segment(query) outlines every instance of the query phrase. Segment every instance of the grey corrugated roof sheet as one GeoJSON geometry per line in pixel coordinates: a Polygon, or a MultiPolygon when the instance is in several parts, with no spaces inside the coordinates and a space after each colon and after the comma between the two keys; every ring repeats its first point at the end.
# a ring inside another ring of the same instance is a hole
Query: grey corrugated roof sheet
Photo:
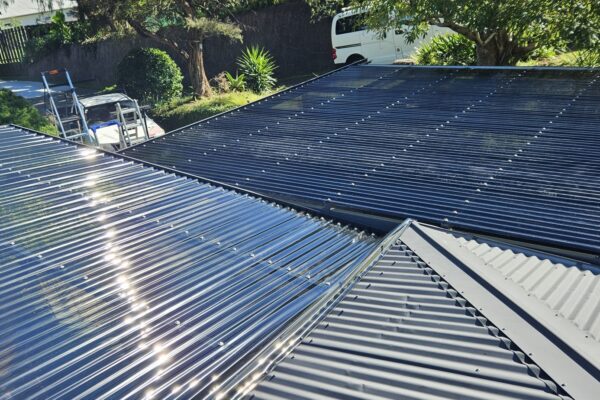
{"type": "Polygon", "coordinates": [[[538,366],[529,361],[497,328],[489,323],[437,274],[404,245],[398,243],[370,270],[302,343],[261,382],[249,398],[256,399],[560,399],[555,383],[543,376],[538,366]]]}
{"type": "Polygon", "coordinates": [[[574,348],[578,348],[581,355],[600,369],[600,267],[545,253],[486,239],[424,226],[427,232],[449,251],[457,257],[477,265],[481,271],[487,272],[494,285],[502,288],[503,293],[521,305],[537,320],[548,323],[552,331],[574,348]]]}
{"type": "Polygon", "coordinates": [[[333,302],[316,327],[305,335],[299,345],[272,369],[268,368],[263,380],[246,386],[253,389],[248,396],[253,399],[516,399],[556,398],[595,399],[600,389],[600,365],[596,364],[598,343],[579,327],[565,325],[577,323],[568,317],[555,315],[564,311],[553,303],[546,304],[555,292],[564,297],[575,297],[579,307],[593,309],[582,312],[595,313],[600,306],[600,301],[589,292],[576,294],[570,280],[556,281],[551,275],[567,271],[566,263],[583,275],[595,272],[594,267],[506,244],[471,240],[457,234],[411,222],[400,234],[395,245],[340,299],[333,302]],[[514,261],[512,271],[525,268],[532,274],[547,272],[544,262],[552,262],[553,273],[547,274],[553,282],[545,291],[537,291],[543,284],[521,286],[525,280],[511,281],[510,273],[499,273],[500,259],[514,261]],[[563,283],[568,287],[558,288],[563,283]]]}
{"type": "Polygon", "coordinates": [[[313,208],[353,223],[360,221],[385,232],[406,217],[436,225],[584,252],[597,257],[600,252],[600,141],[600,69],[566,69],[479,68],[388,66],[353,66],[223,115],[194,124],[125,151],[128,155],[274,196],[313,208]]]}
{"type": "Polygon", "coordinates": [[[378,240],[360,232],[253,197],[137,163],[126,158],[83,147],[15,127],[2,126],[0,136],[0,397],[13,399],[132,398],[189,398],[220,390],[223,382],[307,308],[346,279],[376,247],[378,240]]]}

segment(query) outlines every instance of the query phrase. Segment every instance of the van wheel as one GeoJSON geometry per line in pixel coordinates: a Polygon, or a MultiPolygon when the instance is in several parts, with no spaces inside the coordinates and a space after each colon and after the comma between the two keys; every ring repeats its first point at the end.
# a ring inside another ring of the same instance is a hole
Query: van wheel
{"type": "Polygon", "coordinates": [[[362,55],[358,54],[352,54],[354,55],[349,56],[346,61],[346,65],[352,64],[352,63],[366,59],[362,55]]]}

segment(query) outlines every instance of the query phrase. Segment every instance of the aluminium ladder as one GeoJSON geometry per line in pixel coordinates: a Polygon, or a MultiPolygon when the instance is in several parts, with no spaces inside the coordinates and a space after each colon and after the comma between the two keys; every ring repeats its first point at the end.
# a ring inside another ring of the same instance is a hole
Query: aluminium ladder
{"type": "Polygon", "coordinates": [[[98,145],[97,139],[94,133],[90,131],[86,120],[84,110],[75,91],[69,72],[65,68],[46,71],[41,73],[44,88],[50,104],[50,111],[53,116],[55,124],[61,136],[66,139],[84,142],[94,145],[98,145]],[[63,75],[65,80],[61,83],[50,83],[56,79],[63,75]],[[66,91],[52,90],[53,87],[66,87],[66,91]]]}
{"type": "Polygon", "coordinates": [[[133,99],[133,105],[130,107],[123,108],[120,103],[116,103],[116,111],[119,124],[120,139],[122,149],[149,139],[148,129],[146,123],[146,118],[142,114],[137,100],[133,99]]]}

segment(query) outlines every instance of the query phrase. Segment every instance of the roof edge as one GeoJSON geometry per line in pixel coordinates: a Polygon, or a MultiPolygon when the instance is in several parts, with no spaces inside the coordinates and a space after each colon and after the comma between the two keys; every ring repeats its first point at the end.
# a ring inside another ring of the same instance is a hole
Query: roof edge
{"type": "Polygon", "coordinates": [[[316,218],[318,217],[327,219],[337,224],[346,229],[358,228],[365,233],[373,234],[382,232],[375,231],[368,226],[357,223],[352,225],[342,221],[316,208],[307,207],[291,202],[267,195],[263,194],[215,180],[192,174],[165,166],[132,157],[124,154],[97,148],[46,133],[38,131],[15,124],[5,124],[0,126],[9,126],[59,141],[82,148],[95,150],[113,157],[142,165],[151,168],[164,171],[164,172],[191,179],[207,184],[225,189],[236,193],[240,195],[244,195],[263,200],[285,207],[297,213],[303,213],[310,217],[316,218]]]}
{"type": "MultiPolygon", "coordinates": [[[[590,252],[590,250],[574,246],[567,247],[558,243],[544,241],[540,239],[528,239],[513,236],[506,234],[487,232],[472,226],[465,226],[462,224],[453,224],[432,219],[426,219],[420,218],[419,221],[438,228],[467,235],[478,237],[497,242],[502,242],[535,251],[543,252],[570,259],[576,260],[579,264],[584,263],[591,264],[600,268],[600,255],[590,252]]],[[[367,226],[369,220],[371,222],[368,229],[375,230],[372,221],[376,220],[382,228],[376,231],[385,231],[386,228],[391,229],[407,218],[412,218],[408,215],[404,216],[395,216],[389,213],[379,212],[366,212],[362,209],[348,205],[332,202],[327,204],[327,207],[319,208],[314,208],[315,211],[324,214],[329,215],[334,218],[338,215],[346,219],[350,218],[354,221],[365,221],[362,226],[367,226]]],[[[296,205],[294,198],[290,197],[290,201],[296,205]]]]}
{"type": "Polygon", "coordinates": [[[600,370],[581,353],[581,349],[575,349],[554,333],[552,327],[537,319],[529,312],[504,293],[502,283],[489,278],[488,274],[483,273],[472,259],[459,258],[433,237],[419,224],[414,222],[401,235],[400,240],[412,250],[480,312],[542,369],[545,373],[557,383],[559,387],[575,399],[594,399],[600,391],[600,370]]]}
{"type": "Polygon", "coordinates": [[[319,75],[286,88],[241,106],[225,111],[219,113],[175,129],[164,134],[164,135],[157,138],[151,138],[138,143],[121,150],[119,150],[119,153],[135,148],[149,142],[157,140],[181,131],[183,130],[220,117],[226,115],[233,113],[244,108],[261,102],[303,86],[358,64],[365,63],[365,60],[359,60],[339,68],[334,69],[323,74],[319,75]]]}
{"type": "Polygon", "coordinates": [[[579,67],[543,66],[484,66],[452,65],[415,65],[393,64],[369,64],[366,66],[387,67],[399,68],[410,69],[408,68],[417,69],[446,69],[469,70],[492,70],[527,71],[531,70],[538,71],[589,71],[591,72],[600,71],[600,67],[579,67]]]}
{"type": "Polygon", "coordinates": [[[459,229],[446,229],[437,225],[419,222],[421,226],[427,229],[451,234],[455,236],[460,236],[468,239],[487,243],[503,249],[508,249],[522,253],[528,256],[535,256],[539,258],[545,258],[555,263],[569,264],[579,268],[592,271],[596,274],[600,274],[600,265],[594,262],[600,260],[600,256],[594,256],[593,260],[584,259],[583,253],[575,252],[568,252],[567,250],[556,247],[539,245],[532,242],[526,242],[475,232],[464,231],[459,229]]]}

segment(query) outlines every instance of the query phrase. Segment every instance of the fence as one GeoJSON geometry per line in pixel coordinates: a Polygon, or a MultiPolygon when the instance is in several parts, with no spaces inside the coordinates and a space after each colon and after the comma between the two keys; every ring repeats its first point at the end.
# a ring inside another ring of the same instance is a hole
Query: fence
{"type": "MultiPolygon", "coordinates": [[[[236,68],[235,62],[245,46],[258,45],[269,50],[275,59],[278,66],[276,73],[278,78],[294,77],[327,70],[334,67],[331,57],[330,19],[325,19],[315,23],[311,23],[311,10],[303,0],[294,0],[259,10],[244,13],[236,17],[243,31],[244,43],[234,43],[222,38],[211,38],[205,42],[205,63],[207,74],[213,76],[224,70],[235,72],[236,68]]],[[[150,39],[135,36],[121,39],[108,40],[84,45],[72,44],[53,51],[40,59],[7,64],[0,63],[0,78],[39,80],[40,71],[63,67],[68,68],[73,78],[78,81],[93,80],[98,87],[115,84],[117,65],[131,49],[142,47],[158,47],[167,50],[184,71],[187,71],[185,63],[178,54],[150,39]]],[[[26,32],[30,39],[43,34],[42,29],[48,29],[48,26],[38,26],[26,32]]]]}
{"type": "Polygon", "coordinates": [[[26,46],[29,36],[27,28],[21,26],[12,28],[0,30],[0,64],[21,63],[24,59],[26,46]]]}

